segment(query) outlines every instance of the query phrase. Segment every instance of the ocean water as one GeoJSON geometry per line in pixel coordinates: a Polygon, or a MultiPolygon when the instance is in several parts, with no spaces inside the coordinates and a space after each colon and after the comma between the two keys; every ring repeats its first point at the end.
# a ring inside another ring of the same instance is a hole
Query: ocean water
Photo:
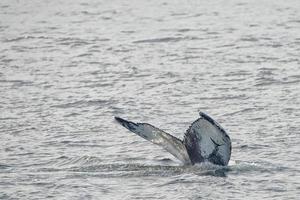
{"type": "Polygon", "coordinates": [[[127,0],[71,0],[32,1],[0,0],[0,199],[200,199],[299,199],[300,195],[300,8],[300,1],[296,0],[216,0],[212,1],[196,0],[153,0],[149,1],[127,0]],[[115,122],[113,117],[118,116],[137,122],[148,122],[181,139],[192,122],[198,118],[199,110],[208,113],[226,129],[232,140],[232,156],[228,167],[222,167],[205,164],[193,166],[184,166],[167,152],[126,130],[115,122]]]}

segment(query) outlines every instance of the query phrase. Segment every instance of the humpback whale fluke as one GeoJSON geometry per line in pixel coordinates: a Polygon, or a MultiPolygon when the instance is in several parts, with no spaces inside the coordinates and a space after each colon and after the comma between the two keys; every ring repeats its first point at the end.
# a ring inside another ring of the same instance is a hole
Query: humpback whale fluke
{"type": "Polygon", "coordinates": [[[183,141],[149,124],[145,123],[136,123],[123,119],[119,117],[115,117],[116,121],[124,127],[140,136],[149,141],[160,146],[166,150],[174,156],[185,164],[194,164],[204,162],[210,162],[217,165],[227,165],[229,161],[231,154],[231,142],[230,138],[225,131],[219,124],[206,114],[200,111],[200,118],[193,122],[184,135],[183,141]]]}

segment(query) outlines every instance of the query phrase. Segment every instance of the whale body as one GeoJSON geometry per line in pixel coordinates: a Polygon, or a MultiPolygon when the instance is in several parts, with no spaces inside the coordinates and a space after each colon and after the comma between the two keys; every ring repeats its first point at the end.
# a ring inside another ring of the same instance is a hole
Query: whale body
{"type": "Polygon", "coordinates": [[[209,162],[218,165],[227,166],[230,159],[231,153],[231,139],[223,128],[214,120],[206,114],[200,111],[200,118],[193,122],[185,133],[183,141],[181,140],[157,128],[150,124],[146,123],[136,123],[123,119],[119,117],[114,117],[118,123],[132,132],[151,142],[160,146],[170,153],[175,157],[185,164],[193,164],[205,162],[209,162]]]}

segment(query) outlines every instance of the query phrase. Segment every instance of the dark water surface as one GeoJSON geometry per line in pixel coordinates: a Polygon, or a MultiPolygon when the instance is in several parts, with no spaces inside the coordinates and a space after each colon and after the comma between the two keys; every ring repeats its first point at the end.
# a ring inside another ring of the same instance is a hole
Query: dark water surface
{"type": "Polygon", "coordinates": [[[252,0],[248,1],[228,0],[204,1],[200,0],[106,1],[65,1],[54,0],[30,1],[0,0],[0,103],[0,199],[298,199],[300,195],[300,47],[300,0],[252,0]],[[231,160],[228,167],[211,166],[206,164],[184,167],[169,154],[158,147],[129,132],[114,122],[113,116],[119,116],[136,121],[150,123],[181,138],[188,127],[197,117],[200,110],[209,114],[222,124],[232,138],[233,149],[231,160]]]}

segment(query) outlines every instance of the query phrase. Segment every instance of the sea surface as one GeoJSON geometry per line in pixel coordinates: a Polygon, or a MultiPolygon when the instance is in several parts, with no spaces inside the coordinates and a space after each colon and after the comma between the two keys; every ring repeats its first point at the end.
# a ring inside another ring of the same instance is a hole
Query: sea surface
{"type": "Polygon", "coordinates": [[[300,199],[300,0],[181,0],[47,0],[0,0],[0,199],[64,199],[68,200],[97,199],[105,200],[142,199],[277,199],[300,199]],[[134,121],[150,123],[181,139],[191,123],[199,117],[199,110],[209,114],[223,126],[231,137],[233,149],[229,166],[223,167],[206,164],[184,166],[167,152],[121,127],[114,120],[114,115],[134,121]]]}

